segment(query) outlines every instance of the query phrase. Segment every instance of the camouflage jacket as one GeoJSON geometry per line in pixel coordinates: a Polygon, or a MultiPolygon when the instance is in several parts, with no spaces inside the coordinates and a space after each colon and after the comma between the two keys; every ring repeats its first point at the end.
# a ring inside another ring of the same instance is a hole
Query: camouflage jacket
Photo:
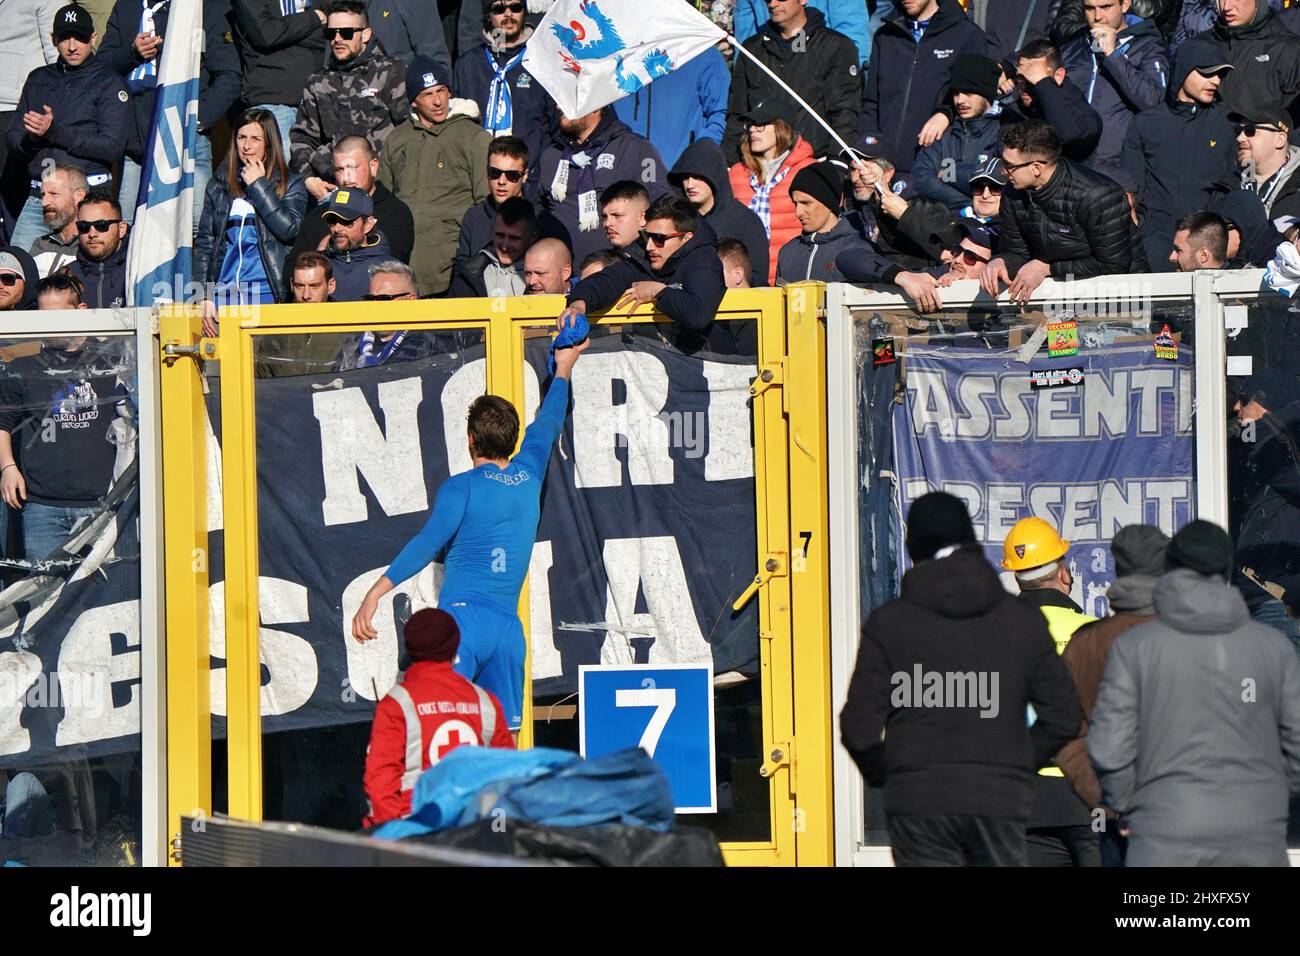
{"type": "Polygon", "coordinates": [[[290,135],[292,169],[306,177],[317,176],[329,182],[333,181],[332,148],[340,140],[351,135],[364,135],[377,153],[395,126],[405,121],[410,111],[405,89],[405,65],[385,55],[379,45],[374,41],[354,59],[341,65],[328,53],[325,69],[312,75],[307,82],[290,135]]]}

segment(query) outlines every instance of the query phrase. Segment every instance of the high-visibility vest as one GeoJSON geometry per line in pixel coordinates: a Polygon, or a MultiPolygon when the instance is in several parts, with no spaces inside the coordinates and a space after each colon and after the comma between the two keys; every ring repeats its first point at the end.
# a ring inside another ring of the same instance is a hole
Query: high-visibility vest
{"type": "MultiPolygon", "coordinates": [[[[1065,649],[1074,633],[1085,624],[1099,619],[1076,611],[1071,608],[1047,605],[1039,608],[1047,621],[1049,632],[1054,642],[1058,655],[1063,654],[1065,649]]],[[[1058,767],[1046,767],[1038,771],[1039,775],[1063,777],[1063,771],[1058,767]]]]}

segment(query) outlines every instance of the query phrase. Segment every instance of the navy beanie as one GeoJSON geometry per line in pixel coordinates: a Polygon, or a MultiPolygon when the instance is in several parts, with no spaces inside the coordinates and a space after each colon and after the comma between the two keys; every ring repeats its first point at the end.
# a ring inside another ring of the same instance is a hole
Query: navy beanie
{"type": "Polygon", "coordinates": [[[977,543],[972,522],[965,505],[959,498],[944,492],[931,492],[921,496],[912,505],[907,516],[907,550],[914,563],[930,559],[942,548],[977,543]]]}
{"type": "Polygon", "coordinates": [[[421,55],[414,58],[406,70],[405,84],[408,101],[413,103],[417,96],[426,89],[439,85],[446,85],[450,87],[450,76],[444,74],[435,60],[428,56],[421,55]]]}

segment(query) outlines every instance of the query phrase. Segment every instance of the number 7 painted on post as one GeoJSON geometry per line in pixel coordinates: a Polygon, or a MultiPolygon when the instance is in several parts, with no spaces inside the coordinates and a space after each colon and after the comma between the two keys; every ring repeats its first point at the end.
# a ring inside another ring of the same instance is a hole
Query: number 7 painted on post
{"type": "Polygon", "coordinates": [[[643,688],[641,689],[617,689],[615,697],[615,706],[620,708],[629,707],[654,707],[655,711],[651,716],[638,744],[653,759],[661,735],[676,705],[676,690],[672,688],[643,688]]]}

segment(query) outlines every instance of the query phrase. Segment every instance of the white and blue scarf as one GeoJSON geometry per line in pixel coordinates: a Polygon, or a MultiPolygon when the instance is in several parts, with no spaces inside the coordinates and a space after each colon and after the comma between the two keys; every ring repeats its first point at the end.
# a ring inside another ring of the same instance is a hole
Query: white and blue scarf
{"type": "Polygon", "coordinates": [[[376,354],[375,349],[377,338],[374,332],[364,332],[358,344],[358,355],[356,367],[361,368],[373,367],[384,364],[396,349],[401,345],[408,333],[404,330],[396,333],[376,354]]]}
{"type": "MultiPolygon", "coordinates": [[[[132,70],[127,79],[127,87],[135,94],[155,88],[157,84],[157,58],[143,62],[132,70]]],[[[141,0],[142,10],[138,33],[155,34],[155,16],[160,9],[168,4],[171,0],[161,0],[152,4],[147,0],[141,0]]]]}
{"type": "Polygon", "coordinates": [[[526,47],[521,47],[517,53],[503,64],[499,64],[489,46],[484,46],[483,51],[490,70],[495,74],[490,86],[483,124],[484,128],[494,136],[511,135],[513,120],[512,94],[507,74],[521,62],[526,52],[526,47]]]}

